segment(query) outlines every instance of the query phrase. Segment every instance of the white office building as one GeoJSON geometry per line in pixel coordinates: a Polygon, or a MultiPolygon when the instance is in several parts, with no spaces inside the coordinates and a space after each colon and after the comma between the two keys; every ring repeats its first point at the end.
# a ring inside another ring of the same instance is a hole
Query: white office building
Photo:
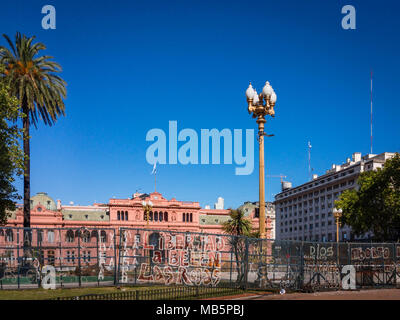
{"type": "MultiPolygon", "coordinates": [[[[390,153],[386,152],[378,155],[370,154],[363,156],[358,151],[352,155],[352,159],[348,158],[346,162],[340,165],[333,164],[331,169],[327,170],[325,174],[319,177],[314,173],[312,180],[297,187],[292,187],[290,183],[283,183],[281,192],[275,196],[276,224],[276,239],[281,240],[322,241],[336,241],[336,224],[332,212],[334,202],[345,189],[357,188],[357,178],[361,172],[372,170],[382,167],[386,160],[394,156],[394,153],[390,153]]],[[[351,227],[345,226],[340,228],[339,235],[340,241],[368,239],[371,235],[367,234],[357,238],[351,231],[351,227]]]]}
{"type": "Polygon", "coordinates": [[[222,197],[218,197],[217,201],[214,205],[214,209],[216,209],[223,210],[224,208],[224,199],[222,197]]]}

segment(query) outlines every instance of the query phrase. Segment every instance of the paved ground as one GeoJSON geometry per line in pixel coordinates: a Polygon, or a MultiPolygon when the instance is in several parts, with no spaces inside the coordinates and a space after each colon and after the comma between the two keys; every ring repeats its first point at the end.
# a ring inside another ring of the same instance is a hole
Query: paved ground
{"type": "Polygon", "coordinates": [[[306,293],[293,293],[281,295],[279,294],[269,294],[251,295],[232,297],[226,297],[226,299],[233,300],[400,300],[400,289],[375,289],[371,290],[351,291],[336,291],[328,292],[306,293]]]}

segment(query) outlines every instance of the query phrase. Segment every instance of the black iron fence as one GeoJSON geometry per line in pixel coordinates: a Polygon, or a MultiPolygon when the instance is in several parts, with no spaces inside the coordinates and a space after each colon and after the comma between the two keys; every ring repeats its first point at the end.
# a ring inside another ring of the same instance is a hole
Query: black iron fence
{"type": "Polygon", "coordinates": [[[66,287],[118,285],[135,286],[166,286],[166,291],[153,291],[160,295],[166,294],[171,290],[185,290],[194,294],[199,294],[208,288],[253,289],[271,289],[310,290],[343,289],[344,283],[350,284],[353,277],[356,288],[397,286],[400,282],[400,244],[392,243],[344,243],[280,241],[239,237],[221,234],[210,234],[148,229],[128,228],[113,229],[101,228],[72,228],[30,229],[3,227],[0,231],[0,289],[34,288],[47,286],[66,287]]]}
{"type": "Polygon", "coordinates": [[[202,299],[240,294],[244,292],[242,289],[234,286],[206,287],[200,286],[193,287],[182,286],[175,286],[160,289],[138,290],[129,290],[116,293],[98,294],[91,294],[79,296],[65,297],[56,298],[55,300],[179,300],[202,299]]]}

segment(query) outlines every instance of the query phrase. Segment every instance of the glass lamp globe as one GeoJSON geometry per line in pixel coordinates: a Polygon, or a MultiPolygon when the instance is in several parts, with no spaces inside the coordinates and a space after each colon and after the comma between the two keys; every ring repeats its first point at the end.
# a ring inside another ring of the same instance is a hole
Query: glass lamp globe
{"type": "Polygon", "coordinates": [[[253,103],[254,105],[258,103],[259,102],[259,98],[256,90],[254,90],[253,101],[253,103]]]}
{"type": "Polygon", "coordinates": [[[271,86],[268,81],[267,81],[264,87],[262,92],[264,96],[268,98],[272,95],[273,91],[272,87],[271,86]]]}
{"type": "Polygon", "coordinates": [[[246,91],[246,95],[247,99],[252,99],[254,95],[254,91],[255,92],[250,82],[249,86],[246,91]]]}
{"type": "Polygon", "coordinates": [[[270,98],[271,103],[275,104],[277,99],[277,96],[275,92],[273,91],[270,98]]]}

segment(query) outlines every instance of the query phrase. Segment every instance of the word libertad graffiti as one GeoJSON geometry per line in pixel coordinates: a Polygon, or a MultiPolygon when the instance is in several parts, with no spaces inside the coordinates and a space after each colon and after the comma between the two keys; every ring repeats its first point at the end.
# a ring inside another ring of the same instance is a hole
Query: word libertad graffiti
{"type": "Polygon", "coordinates": [[[135,276],[135,281],[150,283],[161,283],[167,285],[175,284],[194,285],[204,285],[217,286],[220,281],[220,277],[222,258],[222,253],[225,243],[222,236],[214,235],[178,234],[172,234],[168,232],[150,233],[147,231],[142,232],[136,231],[136,234],[128,230],[122,231],[122,246],[120,254],[121,268],[121,283],[130,283],[129,275],[135,276]]]}

